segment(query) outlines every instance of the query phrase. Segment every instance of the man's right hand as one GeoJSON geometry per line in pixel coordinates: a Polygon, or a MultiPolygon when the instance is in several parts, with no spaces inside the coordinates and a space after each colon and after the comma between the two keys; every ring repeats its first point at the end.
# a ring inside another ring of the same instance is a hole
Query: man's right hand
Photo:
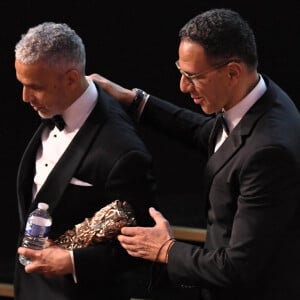
{"type": "Polygon", "coordinates": [[[129,89],[127,89],[117,84],[98,74],[94,73],[87,76],[92,80],[107,93],[114,98],[119,102],[126,106],[129,106],[133,101],[136,95],[136,92],[129,89]]]}
{"type": "Polygon", "coordinates": [[[168,252],[170,248],[175,242],[174,236],[170,225],[167,219],[158,211],[152,207],[149,210],[150,216],[155,220],[155,226],[151,227],[126,226],[121,229],[121,233],[117,237],[123,248],[127,251],[129,255],[145,259],[156,262],[167,263],[168,257],[168,252]]]}

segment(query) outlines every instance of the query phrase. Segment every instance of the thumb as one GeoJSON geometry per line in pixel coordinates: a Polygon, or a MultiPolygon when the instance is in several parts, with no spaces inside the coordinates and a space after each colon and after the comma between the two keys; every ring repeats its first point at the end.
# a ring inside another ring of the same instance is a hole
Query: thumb
{"type": "Polygon", "coordinates": [[[152,207],[149,208],[149,212],[150,216],[154,219],[156,225],[154,226],[158,229],[159,229],[162,234],[163,232],[168,235],[168,238],[173,237],[174,237],[174,235],[169,222],[163,215],[163,214],[154,208],[152,207]]]}
{"type": "Polygon", "coordinates": [[[153,207],[150,207],[149,209],[149,213],[150,215],[154,220],[156,224],[163,222],[167,222],[167,221],[161,212],[160,212],[153,207]]]}

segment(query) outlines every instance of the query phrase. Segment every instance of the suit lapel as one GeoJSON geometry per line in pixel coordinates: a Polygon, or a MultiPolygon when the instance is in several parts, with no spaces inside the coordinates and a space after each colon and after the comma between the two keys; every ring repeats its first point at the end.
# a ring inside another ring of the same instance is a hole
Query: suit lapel
{"type": "Polygon", "coordinates": [[[29,142],[24,152],[19,165],[17,177],[17,190],[19,214],[21,227],[25,226],[26,219],[24,219],[29,208],[31,204],[32,192],[32,185],[34,173],[34,169],[35,163],[36,153],[41,141],[41,135],[46,125],[41,124],[38,128],[33,136],[29,142]]]}
{"type": "Polygon", "coordinates": [[[89,146],[100,129],[105,119],[101,109],[99,109],[100,104],[98,101],[96,106],[86,121],[76,135],[58,162],[55,166],[40,190],[32,204],[34,208],[40,200],[49,204],[49,212],[52,213],[62,196],[62,195],[74,174],[77,168],[89,147],[89,146]],[[55,190],[55,199],[53,196],[53,190],[55,190]]]}
{"type": "Polygon", "coordinates": [[[214,177],[217,172],[221,169],[226,166],[227,162],[234,156],[238,154],[238,152],[245,143],[247,138],[251,133],[256,123],[265,113],[271,105],[271,103],[268,98],[265,95],[254,104],[230,134],[230,135],[224,142],[220,147],[208,160],[204,174],[205,199],[206,199],[212,183],[214,177]]]}
{"type": "Polygon", "coordinates": [[[240,128],[236,128],[224,142],[220,147],[210,158],[207,163],[206,170],[206,176],[210,177],[214,177],[212,176],[219,171],[219,169],[223,167],[226,163],[239,149],[242,146],[243,142],[243,136],[240,128]]]}

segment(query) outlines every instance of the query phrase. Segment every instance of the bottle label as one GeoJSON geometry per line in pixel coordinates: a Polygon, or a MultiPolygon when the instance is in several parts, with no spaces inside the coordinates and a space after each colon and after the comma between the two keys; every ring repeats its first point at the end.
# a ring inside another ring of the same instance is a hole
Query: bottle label
{"type": "Polygon", "coordinates": [[[49,236],[50,226],[42,226],[30,223],[29,221],[26,226],[25,232],[29,235],[35,237],[41,237],[41,238],[49,236]]]}

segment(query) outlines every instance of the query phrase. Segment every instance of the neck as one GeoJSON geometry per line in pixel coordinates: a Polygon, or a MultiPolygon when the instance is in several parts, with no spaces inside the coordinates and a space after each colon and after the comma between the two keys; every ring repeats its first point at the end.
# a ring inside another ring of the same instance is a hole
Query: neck
{"type": "Polygon", "coordinates": [[[239,86],[240,88],[236,91],[234,99],[236,100],[230,102],[230,105],[224,107],[224,110],[228,110],[244,99],[255,87],[257,84],[259,80],[259,74],[255,71],[256,72],[252,72],[249,76],[249,74],[243,79],[240,80],[239,86]]]}

